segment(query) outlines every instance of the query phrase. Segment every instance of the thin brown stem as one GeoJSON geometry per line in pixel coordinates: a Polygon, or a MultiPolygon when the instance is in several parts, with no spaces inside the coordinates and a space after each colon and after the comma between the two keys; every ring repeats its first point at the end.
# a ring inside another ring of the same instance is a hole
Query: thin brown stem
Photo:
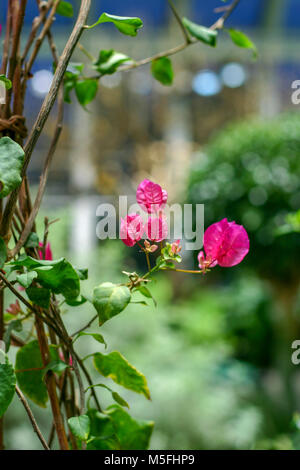
{"type": "MultiPolygon", "coordinates": [[[[188,47],[194,44],[199,44],[199,40],[190,37],[190,41],[158,53],[141,60],[119,67],[118,71],[122,72],[131,70],[150,63],[155,60],[165,57],[168,57],[176,54],[184,50],[188,47]]],[[[217,20],[210,28],[212,30],[222,29],[225,21],[231,14],[239,4],[241,0],[235,0],[228,8],[222,17],[217,20]]],[[[101,78],[99,76],[92,78],[101,78]]]]}
{"type": "Polygon", "coordinates": [[[47,3],[43,2],[43,8],[40,9],[40,15],[33,20],[32,28],[29,37],[25,46],[23,54],[22,53],[21,63],[23,63],[35,39],[38,30],[41,25],[44,21],[47,15],[47,14],[52,7],[53,3],[53,0],[49,0],[47,3]]]}
{"type": "MultiPolygon", "coordinates": [[[[24,164],[22,170],[22,177],[24,178],[33,151],[55,102],[68,64],[74,50],[81,36],[84,29],[91,4],[91,0],[82,0],[78,18],[58,63],[54,76],[50,90],[45,99],[39,113],[34,125],[28,138],[24,149],[25,155],[24,164]]],[[[0,233],[4,238],[8,234],[13,212],[16,204],[19,189],[17,189],[12,192],[6,205],[1,225],[0,233]]]]}
{"type": "Polygon", "coordinates": [[[78,330],[74,332],[71,336],[71,338],[73,338],[79,334],[81,332],[85,330],[92,325],[93,322],[98,318],[98,314],[96,314],[96,315],[92,317],[92,318],[88,323],[78,330]]]}
{"type": "Polygon", "coordinates": [[[9,257],[15,257],[23,246],[32,230],[36,217],[39,211],[45,190],[48,177],[49,170],[51,165],[62,130],[63,126],[63,109],[64,105],[63,96],[63,89],[61,86],[58,101],[58,112],[56,126],[54,134],[48,154],[45,162],[43,171],[41,176],[39,185],[36,197],[32,210],[24,228],[20,237],[17,243],[11,252],[9,257]]]}
{"type": "MultiPolygon", "coordinates": [[[[45,381],[51,405],[54,422],[57,435],[61,450],[68,450],[69,448],[67,437],[64,426],[63,418],[61,412],[59,403],[56,391],[56,384],[55,377],[52,371],[50,369],[45,376],[45,381]]],[[[36,320],[36,328],[38,340],[40,348],[43,365],[46,367],[50,361],[50,357],[48,343],[47,338],[45,332],[43,323],[37,315],[36,320]]]]}
{"type": "Polygon", "coordinates": [[[191,39],[188,33],[176,8],[172,0],[168,0],[169,5],[181,29],[185,39],[185,40],[188,45],[191,41],[191,39]]]}
{"type": "Polygon", "coordinates": [[[34,416],[26,399],[19,387],[16,384],[16,392],[22,404],[23,405],[30,420],[33,428],[37,435],[41,443],[45,450],[50,450],[50,449],[41,432],[36,421],[34,416]]]}
{"type": "Polygon", "coordinates": [[[58,4],[59,4],[60,0],[55,0],[53,4],[53,6],[48,17],[44,24],[43,28],[40,34],[36,40],[35,43],[33,50],[27,63],[26,62],[25,71],[25,80],[26,80],[39,51],[44,40],[46,36],[52,25],[58,4]]]}

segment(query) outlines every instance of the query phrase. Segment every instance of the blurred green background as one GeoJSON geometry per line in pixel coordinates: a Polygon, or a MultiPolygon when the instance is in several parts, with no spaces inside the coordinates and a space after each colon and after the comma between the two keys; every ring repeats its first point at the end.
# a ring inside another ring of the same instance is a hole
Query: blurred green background
{"type": "MultiPolygon", "coordinates": [[[[95,234],[97,205],[121,194],[133,195],[137,185],[145,176],[159,183],[169,192],[171,202],[205,203],[205,226],[225,217],[245,225],[250,237],[251,251],[242,264],[231,269],[216,268],[204,277],[168,273],[158,276],[151,288],[159,306],[132,305],[101,328],[110,351],[117,349],[147,377],[152,397],[151,403],[130,392],[119,391],[131,406],[131,415],[156,421],[150,448],[157,449],[299,449],[300,367],[291,363],[292,342],[300,337],[299,263],[300,255],[300,233],[283,229],[288,215],[300,208],[300,119],[297,106],[292,104],[292,82],[300,78],[298,51],[299,38],[299,2],[285,1],[246,2],[242,0],[230,23],[247,32],[257,44],[260,55],[255,63],[247,51],[237,49],[223,35],[216,51],[198,45],[174,59],[175,80],[173,88],[164,88],[152,79],[147,68],[123,75],[117,74],[102,81],[96,101],[87,113],[75,102],[66,109],[66,125],[51,174],[47,193],[38,225],[41,234],[44,216],[61,219],[51,227],[50,238],[55,258],[65,255],[78,266],[89,267],[90,276],[83,286],[87,292],[103,281],[123,281],[122,270],[142,272],[146,267],[138,249],[125,247],[119,240],[98,241],[95,234]]],[[[166,9],[166,1],[157,1],[147,11],[147,2],[114,2],[110,3],[109,13],[122,14],[127,7],[144,17],[146,26],[136,42],[120,37],[109,29],[98,30],[82,41],[95,56],[100,48],[112,47],[135,57],[145,56],[180,41],[180,32],[166,9]]],[[[7,448],[39,448],[39,444],[16,398],[6,414],[7,448]]],[[[38,81],[32,82],[28,118],[33,121],[51,73],[50,57],[45,49],[35,72],[43,72],[38,81]]],[[[223,2],[186,2],[177,2],[183,13],[206,25],[217,16],[212,10],[223,2]]],[[[39,146],[29,173],[30,181],[37,184],[41,166],[53,129],[54,115],[39,146]]],[[[92,306],[84,304],[63,316],[70,331],[76,330],[95,314],[92,306]]],[[[32,405],[44,433],[50,430],[50,415],[32,405]]],[[[76,344],[84,356],[99,346],[92,339],[82,338],[76,344]]],[[[57,40],[60,45],[64,42],[70,23],[57,25],[57,40]]],[[[184,265],[193,268],[197,263],[192,253],[184,253],[184,265]]],[[[110,395],[103,389],[100,401],[110,404],[110,395]]],[[[77,50],[74,60],[85,61],[84,56],[77,50]]],[[[98,331],[96,324],[89,330],[98,331]]]]}

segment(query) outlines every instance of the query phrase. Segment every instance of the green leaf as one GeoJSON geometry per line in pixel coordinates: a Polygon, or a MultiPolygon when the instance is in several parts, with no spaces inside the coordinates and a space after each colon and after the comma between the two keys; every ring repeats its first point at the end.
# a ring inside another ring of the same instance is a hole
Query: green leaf
{"type": "Polygon", "coordinates": [[[76,271],[80,280],[87,280],[88,278],[88,268],[75,268],[76,271]]]}
{"type": "Polygon", "coordinates": [[[0,269],[3,268],[4,265],[7,258],[7,252],[6,245],[1,236],[0,238],[0,269]]]}
{"type": "Polygon", "coordinates": [[[88,387],[86,391],[87,391],[92,388],[99,387],[105,388],[107,390],[112,393],[112,398],[120,405],[129,408],[129,406],[127,402],[116,392],[104,384],[100,383],[99,384],[95,384],[88,387]]]}
{"type": "Polygon", "coordinates": [[[148,388],[146,379],[142,373],[140,372],[125,359],[117,350],[111,353],[106,355],[99,353],[94,353],[94,367],[104,376],[110,378],[118,384],[137,393],[141,393],[148,399],[150,399],[150,393],[148,388]]]}
{"type": "Polygon", "coordinates": [[[69,365],[68,364],[61,360],[53,360],[55,361],[51,361],[44,369],[43,372],[43,376],[50,370],[51,370],[56,373],[59,374],[69,367],[69,365]]]}
{"type": "Polygon", "coordinates": [[[145,286],[142,286],[142,285],[138,287],[137,288],[136,290],[141,293],[144,297],[152,299],[155,306],[156,308],[157,304],[157,303],[155,299],[149,289],[145,286]]]}
{"type": "Polygon", "coordinates": [[[58,5],[57,10],[56,8],[56,13],[62,16],[69,17],[73,17],[74,13],[72,4],[69,2],[61,0],[58,5]]]}
{"type": "Polygon", "coordinates": [[[218,32],[197,24],[185,18],[182,19],[184,25],[190,34],[197,39],[210,46],[215,47],[217,42],[217,38],[218,32]]]}
{"type": "Polygon", "coordinates": [[[3,340],[5,344],[6,348],[6,353],[9,351],[11,339],[11,334],[13,330],[17,331],[18,332],[22,331],[22,322],[19,320],[14,320],[9,323],[5,332],[3,336],[3,340]]]}
{"type": "Polygon", "coordinates": [[[77,306],[83,305],[88,300],[83,296],[79,296],[78,298],[74,299],[66,299],[66,304],[70,306],[76,307],[77,306]]]}
{"type": "Polygon", "coordinates": [[[9,137],[2,137],[0,140],[0,198],[6,197],[9,193],[19,186],[22,180],[21,176],[21,172],[24,160],[24,152],[20,145],[15,142],[9,137]]]}
{"type": "Polygon", "coordinates": [[[93,294],[93,304],[98,313],[99,317],[99,324],[101,325],[111,318],[115,316],[124,310],[127,306],[131,299],[131,294],[129,288],[126,286],[121,286],[108,282],[103,283],[94,289],[93,294]]]}
{"type": "Polygon", "coordinates": [[[91,336],[98,342],[105,345],[105,348],[107,348],[107,344],[102,335],[98,333],[94,333],[80,332],[75,339],[74,342],[80,337],[83,336],[91,336]]]}
{"type": "Polygon", "coordinates": [[[28,296],[28,297],[34,304],[46,309],[48,309],[50,304],[50,295],[51,293],[49,289],[45,288],[34,287],[30,287],[25,290],[28,296]]]}
{"type": "Polygon", "coordinates": [[[100,51],[98,60],[93,63],[93,68],[103,75],[108,74],[113,74],[121,64],[128,62],[133,60],[128,57],[128,56],[122,53],[114,51],[113,48],[109,50],[102,50],[100,51]]]}
{"type": "Polygon", "coordinates": [[[6,89],[8,90],[12,88],[12,83],[5,75],[1,74],[0,77],[0,82],[3,82],[5,86],[6,89]]]}
{"type": "Polygon", "coordinates": [[[159,59],[157,59],[152,61],[151,67],[151,71],[154,78],[164,85],[170,86],[173,82],[174,75],[171,60],[167,57],[163,57],[159,59]]]}
{"type": "Polygon", "coordinates": [[[94,79],[87,79],[83,80],[78,80],[76,83],[75,88],[75,92],[78,100],[80,104],[84,107],[92,101],[95,97],[97,93],[98,87],[98,81],[94,79]]]}
{"type": "Polygon", "coordinates": [[[120,32],[126,35],[132,36],[136,36],[138,31],[143,25],[142,19],[135,17],[124,17],[112,15],[107,13],[103,13],[100,17],[96,23],[88,27],[88,30],[102,23],[108,22],[112,22],[120,32]]]}
{"type": "Polygon", "coordinates": [[[86,448],[89,450],[121,450],[120,443],[115,433],[115,429],[113,425],[113,421],[110,416],[99,412],[95,409],[89,409],[87,413],[90,419],[91,425],[90,436],[94,438],[90,438],[86,448]]]}
{"type": "Polygon", "coordinates": [[[253,54],[256,58],[257,54],[257,49],[254,43],[249,39],[247,35],[240,31],[236,30],[232,28],[228,28],[230,29],[226,29],[235,45],[242,48],[251,49],[253,52],[253,54]]]}
{"type": "Polygon", "coordinates": [[[152,421],[137,420],[131,417],[124,409],[117,405],[111,405],[106,411],[107,415],[112,419],[113,428],[120,443],[122,450],[147,450],[150,444],[150,440],[154,425],[152,421]]]}
{"type": "Polygon", "coordinates": [[[74,436],[84,441],[87,441],[90,433],[90,420],[89,416],[85,415],[80,415],[82,416],[73,417],[68,419],[68,423],[71,431],[74,436]]]}
{"type": "Polygon", "coordinates": [[[28,248],[35,248],[39,246],[39,240],[38,236],[35,232],[31,232],[26,241],[24,246],[28,248]]]}
{"type": "Polygon", "coordinates": [[[16,276],[16,280],[17,280],[19,284],[25,288],[28,288],[32,283],[34,279],[38,277],[38,275],[35,271],[31,271],[16,276]]]}
{"type": "MultiPolygon", "coordinates": [[[[10,364],[6,355],[5,356],[5,362],[0,364],[0,418],[4,414],[12,400],[14,396],[16,383],[16,378],[12,364],[10,364]]],[[[1,350],[0,354],[2,354],[1,350]]]]}
{"type": "Polygon", "coordinates": [[[76,299],[80,293],[80,284],[78,275],[76,271],[70,263],[65,258],[61,258],[57,260],[37,260],[28,256],[20,256],[18,260],[11,262],[9,266],[22,266],[26,267],[28,271],[35,271],[38,275],[37,280],[41,285],[57,294],[62,294],[67,299],[76,299]]]}
{"type": "MultiPolygon", "coordinates": [[[[43,379],[44,375],[44,369],[38,342],[35,340],[28,343],[18,350],[16,357],[16,363],[15,365],[17,381],[23,393],[35,403],[40,406],[45,408],[48,400],[48,395],[46,386],[43,379]]],[[[58,360],[58,354],[56,349],[54,346],[50,346],[50,354],[52,360],[58,360]]]]}
{"type": "Polygon", "coordinates": [[[115,436],[111,436],[109,437],[96,437],[90,440],[87,444],[87,450],[121,450],[121,448],[118,440],[115,436]]]}

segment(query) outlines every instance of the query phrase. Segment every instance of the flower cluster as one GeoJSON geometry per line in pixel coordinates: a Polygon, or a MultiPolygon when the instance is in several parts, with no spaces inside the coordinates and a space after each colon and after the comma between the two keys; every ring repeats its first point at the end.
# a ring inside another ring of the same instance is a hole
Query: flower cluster
{"type": "MultiPolygon", "coordinates": [[[[165,218],[163,214],[163,210],[166,204],[168,195],[166,191],[162,189],[160,185],[146,179],[140,183],[137,189],[136,198],[138,203],[143,210],[148,213],[148,219],[145,225],[141,217],[138,213],[127,215],[121,222],[120,234],[123,241],[127,246],[131,247],[140,241],[145,232],[148,239],[144,243],[143,251],[147,254],[152,253],[157,250],[158,246],[149,242],[148,240],[155,243],[160,242],[166,239],[168,235],[168,226],[165,218]]],[[[249,240],[248,235],[244,227],[235,223],[234,221],[230,222],[225,218],[219,222],[213,224],[205,230],[203,243],[204,251],[201,250],[198,255],[198,260],[200,272],[204,273],[209,269],[218,265],[222,267],[231,267],[237,265],[242,261],[249,251],[249,240]]],[[[176,240],[171,244],[167,243],[166,247],[161,250],[161,252],[167,260],[173,260],[180,261],[181,259],[179,254],[181,250],[180,240],[176,240]]]]}
{"type": "MultiPolygon", "coordinates": [[[[128,215],[123,219],[121,218],[120,236],[122,240],[127,246],[131,247],[141,240],[145,232],[149,241],[156,242],[160,242],[167,238],[168,232],[168,226],[163,214],[163,209],[166,204],[168,195],[166,191],[161,188],[161,186],[146,179],[140,183],[137,189],[136,198],[139,205],[149,216],[146,224],[144,224],[141,216],[137,213],[128,215]]],[[[145,247],[148,252],[153,252],[157,248],[151,248],[149,242],[145,247]]]]}

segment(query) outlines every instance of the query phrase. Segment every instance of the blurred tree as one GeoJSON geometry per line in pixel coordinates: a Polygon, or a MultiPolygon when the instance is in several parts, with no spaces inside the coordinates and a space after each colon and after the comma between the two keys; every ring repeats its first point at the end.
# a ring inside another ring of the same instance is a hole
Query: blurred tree
{"type": "Polygon", "coordinates": [[[288,234],[289,239],[275,236],[275,230],[284,223],[287,213],[294,211],[300,206],[300,120],[298,114],[284,114],[274,119],[266,121],[255,119],[232,125],[216,136],[194,162],[191,170],[188,191],[188,198],[191,203],[205,203],[205,218],[207,226],[216,220],[225,217],[243,224],[250,235],[252,256],[247,257],[245,265],[254,267],[262,276],[291,285],[292,279],[297,285],[299,278],[298,261],[300,253],[300,237],[296,234],[288,234]]]}

